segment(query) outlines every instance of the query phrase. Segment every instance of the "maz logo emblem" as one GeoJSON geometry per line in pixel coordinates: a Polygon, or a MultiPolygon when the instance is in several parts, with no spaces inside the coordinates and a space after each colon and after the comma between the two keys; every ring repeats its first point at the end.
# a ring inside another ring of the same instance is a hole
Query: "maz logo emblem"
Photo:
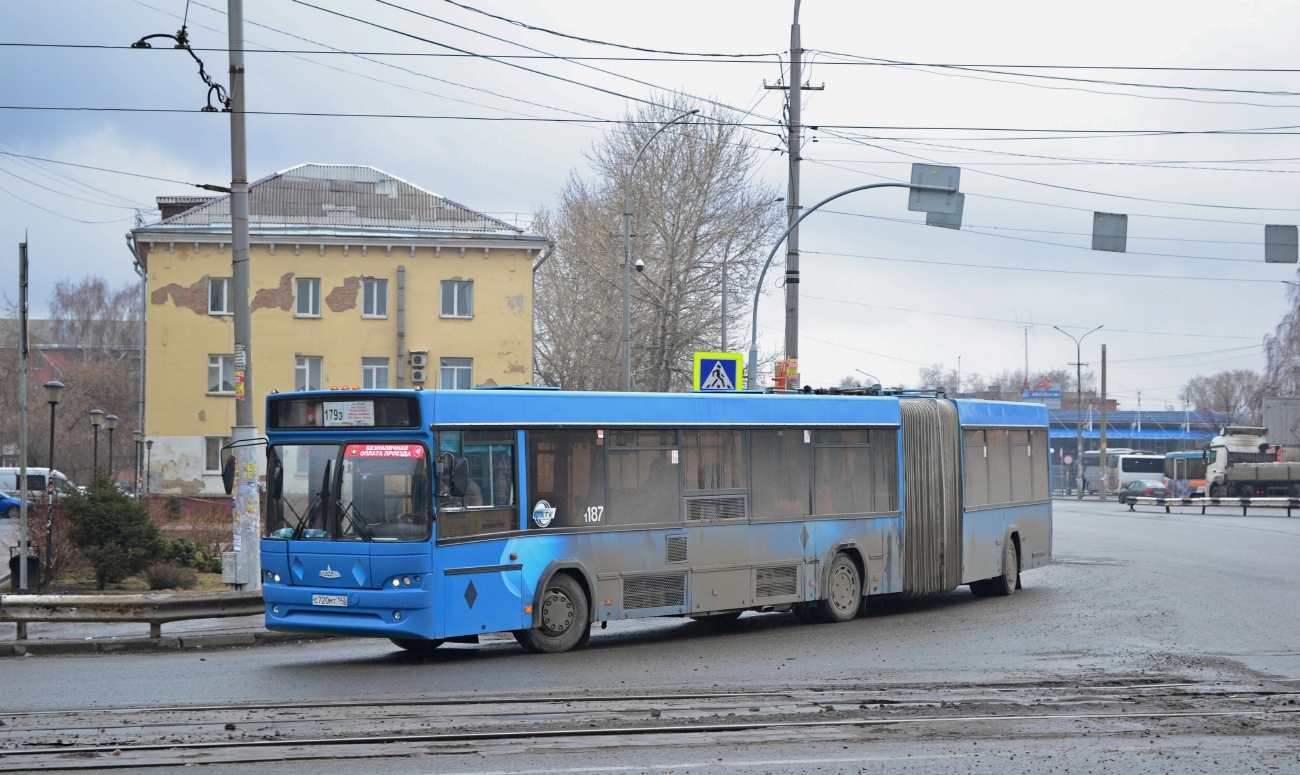
{"type": "Polygon", "coordinates": [[[322,578],[331,579],[337,579],[341,577],[340,573],[333,570],[327,565],[326,569],[320,571],[319,574],[322,578]]]}

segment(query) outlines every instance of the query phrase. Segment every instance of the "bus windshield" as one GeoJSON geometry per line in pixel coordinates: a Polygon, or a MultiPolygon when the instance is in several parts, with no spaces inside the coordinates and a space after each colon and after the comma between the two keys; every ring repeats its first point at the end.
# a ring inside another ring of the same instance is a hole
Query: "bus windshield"
{"type": "Polygon", "coordinates": [[[280,539],[354,541],[423,541],[429,538],[432,525],[430,479],[425,446],[418,444],[364,444],[346,444],[341,453],[338,444],[277,445],[271,452],[268,482],[267,537],[280,539]]]}

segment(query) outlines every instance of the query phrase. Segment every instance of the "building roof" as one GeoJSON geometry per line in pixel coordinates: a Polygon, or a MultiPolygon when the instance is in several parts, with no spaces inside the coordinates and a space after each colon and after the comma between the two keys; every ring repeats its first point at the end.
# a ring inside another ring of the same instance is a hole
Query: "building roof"
{"type": "MultiPolygon", "coordinates": [[[[504,221],[473,210],[374,167],[359,165],[335,165],[309,163],[295,166],[252,183],[249,188],[250,232],[253,236],[411,238],[484,236],[501,239],[543,240],[504,221]]],[[[196,206],[155,223],[139,227],[135,232],[180,237],[190,235],[231,233],[230,194],[197,202],[196,206]]]]}

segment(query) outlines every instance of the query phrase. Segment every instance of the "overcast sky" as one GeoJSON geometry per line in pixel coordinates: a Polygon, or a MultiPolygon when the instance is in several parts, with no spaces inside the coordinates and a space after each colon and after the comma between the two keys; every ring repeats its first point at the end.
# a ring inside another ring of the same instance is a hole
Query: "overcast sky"
{"type": "MultiPolygon", "coordinates": [[[[893,3],[806,0],[801,19],[811,83],[803,118],[812,127],[802,176],[805,205],[851,185],[905,177],[916,159],[962,166],[966,224],[961,232],[926,227],[897,189],[851,195],[804,222],[801,366],[806,382],[830,385],[859,368],[888,384],[915,384],[919,365],[938,363],[986,374],[1023,365],[1026,324],[1031,371],[1073,362],[1076,348],[1053,324],[1077,333],[1105,325],[1085,341],[1084,360],[1096,365],[1101,342],[1110,345],[1111,389],[1123,408],[1179,407],[1178,388],[1193,374],[1264,366],[1261,341],[1285,311],[1295,267],[1263,263],[1264,224],[1300,222],[1296,136],[1202,132],[1300,125],[1300,73],[1008,68],[1013,65],[1136,66],[1151,68],[1293,68],[1300,4],[1292,2],[893,3]],[[1130,214],[1127,255],[1088,251],[1093,210],[1130,214]],[[990,66],[982,71],[843,63],[855,58],[990,66]]],[[[653,58],[649,61],[510,60],[549,77],[493,61],[457,58],[249,53],[249,111],[617,119],[637,100],[676,89],[753,111],[762,132],[777,132],[782,97],[761,87],[782,77],[792,0],[520,1],[466,0],[467,5],[571,35],[641,47],[708,54],[781,52],[781,59],[680,61],[567,39],[490,19],[442,0],[260,0],[246,3],[248,48],[447,53],[445,49],[365,22],[481,54],[528,54],[515,43],[563,56],[653,58]]],[[[481,211],[526,214],[553,202],[570,171],[586,174],[583,154],[608,127],[577,123],[253,115],[249,119],[249,168],[252,179],[307,161],[370,164],[481,211]]],[[[31,244],[34,312],[40,314],[56,280],[102,273],[117,284],[134,278],[122,236],[155,196],[203,193],[192,187],[0,156],[0,242],[11,252],[27,232],[31,244]]],[[[229,183],[228,117],[220,114],[0,110],[0,150],[183,181],[229,183]]],[[[194,110],[206,100],[192,60],[158,40],[153,51],[0,47],[0,105],[194,110]]],[[[2,42],[126,45],[145,34],[176,31],[186,0],[47,0],[0,5],[2,42]]],[[[225,47],[224,1],[190,0],[189,27],[194,47],[225,47]]],[[[758,321],[767,350],[782,342],[781,291],[772,284],[758,321]]],[[[766,150],[760,176],[784,186],[785,155],[766,150]]],[[[224,52],[200,52],[216,81],[227,82],[224,52]]],[[[15,299],[14,261],[6,259],[0,290],[15,299]]],[[[772,134],[755,133],[755,145],[776,148],[772,134]]]]}

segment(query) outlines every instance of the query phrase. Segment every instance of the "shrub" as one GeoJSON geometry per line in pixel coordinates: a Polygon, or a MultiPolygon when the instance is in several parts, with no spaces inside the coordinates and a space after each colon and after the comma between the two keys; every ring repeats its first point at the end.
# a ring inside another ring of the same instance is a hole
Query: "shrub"
{"type": "Polygon", "coordinates": [[[161,562],[150,567],[145,573],[146,579],[151,590],[179,589],[190,589],[196,586],[198,582],[198,576],[194,569],[172,562],[161,562]]]}
{"type": "Polygon", "coordinates": [[[72,523],[68,538],[78,547],[95,572],[98,589],[103,590],[109,581],[117,581],[140,572],[154,563],[162,553],[164,548],[159,529],[149,518],[145,505],[119,491],[107,476],[98,474],[85,494],[72,495],[65,500],[72,523]]]}
{"type": "Polygon", "coordinates": [[[175,563],[184,566],[195,567],[196,561],[200,560],[198,547],[190,538],[180,537],[167,542],[162,557],[164,561],[175,563]]]}
{"type": "Polygon", "coordinates": [[[222,573],[222,561],[220,556],[212,557],[203,555],[195,558],[191,566],[199,572],[210,573],[222,573]]]}

